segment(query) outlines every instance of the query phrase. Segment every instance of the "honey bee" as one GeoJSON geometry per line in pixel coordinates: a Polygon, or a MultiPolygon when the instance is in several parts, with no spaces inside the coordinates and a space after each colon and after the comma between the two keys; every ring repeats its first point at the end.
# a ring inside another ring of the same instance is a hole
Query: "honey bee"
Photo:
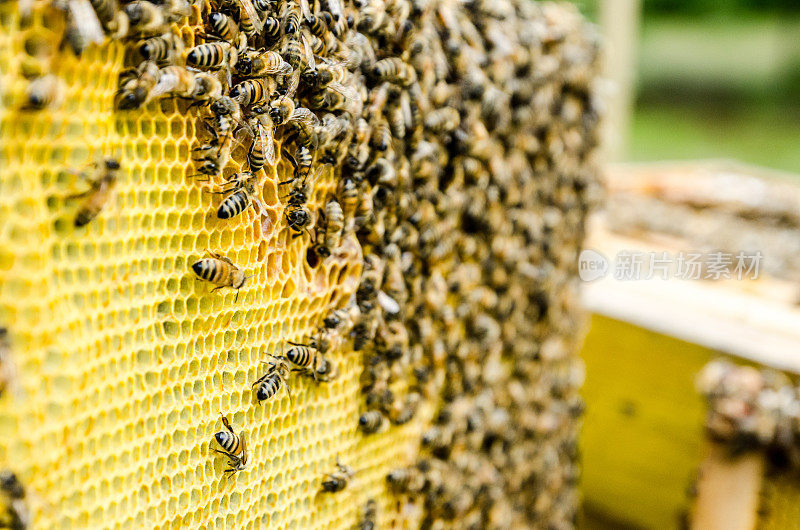
{"type": "Polygon", "coordinates": [[[44,76],[34,79],[29,83],[25,93],[25,103],[24,108],[30,110],[41,110],[45,108],[51,108],[60,105],[63,100],[64,94],[64,88],[63,84],[59,78],[52,74],[49,74],[44,76]]]}
{"type": "Polygon", "coordinates": [[[379,431],[384,424],[385,419],[382,413],[378,410],[369,410],[361,415],[359,418],[359,428],[366,434],[371,434],[379,431]]]}
{"type": "Polygon", "coordinates": [[[316,66],[313,54],[303,33],[299,33],[299,38],[291,34],[285,34],[280,47],[280,53],[284,59],[292,68],[292,73],[284,97],[286,99],[291,99],[294,95],[298,87],[301,76],[308,68],[314,70],[316,66]]]}
{"type": "Polygon", "coordinates": [[[374,530],[377,526],[377,502],[373,499],[369,499],[365,504],[362,513],[361,519],[359,523],[358,530],[374,530]]]}
{"type": "Polygon", "coordinates": [[[129,32],[143,35],[152,35],[162,33],[168,30],[169,21],[165,10],[154,4],[146,0],[135,0],[125,6],[124,11],[127,16],[129,23],[129,32]]]}
{"type": "Polygon", "coordinates": [[[389,23],[386,13],[386,6],[379,0],[365,0],[361,2],[360,15],[360,19],[357,26],[359,31],[369,35],[378,35],[384,27],[389,23]]]}
{"type": "Polygon", "coordinates": [[[307,368],[301,371],[312,378],[317,382],[329,382],[338,377],[339,373],[335,365],[325,357],[319,354],[319,360],[315,369],[307,368]]]}
{"type": "Polygon", "coordinates": [[[327,61],[316,64],[316,68],[308,70],[302,74],[302,80],[309,90],[319,90],[333,83],[341,83],[345,80],[346,70],[344,63],[338,62],[331,62],[327,61]]]}
{"type": "Polygon", "coordinates": [[[283,30],[286,35],[294,35],[300,31],[301,23],[301,9],[300,2],[296,0],[284,0],[282,17],[283,21],[283,30]]]}
{"type": "Polygon", "coordinates": [[[313,226],[314,219],[310,211],[303,206],[290,206],[286,211],[285,215],[289,228],[296,233],[292,237],[297,237],[301,235],[304,230],[307,231],[313,226]]]}
{"type": "Polygon", "coordinates": [[[363,350],[367,343],[375,338],[379,324],[378,311],[371,307],[365,307],[372,303],[364,304],[359,317],[355,322],[352,329],[353,343],[353,350],[358,351],[363,350]]]}
{"type": "Polygon", "coordinates": [[[329,33],[331,25],[334,23],[332,14],[324,11],[306,18],[309,30],[316,38],[325,39],[326,35],[329,33]]]}
{"type": "Polygon", "coordinates": [[[415,69],[407,63],[396,57],[378,60],[372,67],[371,72],[372,76],[379,81],[385,81],[403,87],[408,87],[417,81],[417,75],[415,69]]]}
{"type": "Polygon", "coordinates": [[[324,492],[333,493],[341,491],[347,487],[349,481],[356,472],[349,466],[343,465],[337,456],[336,464],[338,469],[332,473],[328,473],[324,476],[328,477],[322,482],[322,487],[324,492]]]}
{"type": "Polygon", "coordinates": [[[344,9],[340,0],[326,0],[327,10],[330,14],[333,20],[334,24],[331,28],[332,33],[337,37],[341,37],[346,29],[347,27],[346,19],[344,9]]]}
{"type": "Polygon", "coordinates": [[[399,425],[407,423],[413,419],[417,412],[422,401],[421,396],[418,392],[410,392],[402,402],[394,402],[388,412],[389,419],[394,425],[399,425]]]}
{"type": "Polygon", "coordinates": [[[293,165],[294,169],[293,177],[288,180],[280,182],[279,185],[295,183],[288,195],[289,199],[288,203],[293,206],[300,206],[306,203],[309,197],[309,190],[310,186],[307,178],[311,171],[311,167],[313,163],[313,154],[308,147],[301,145],[295,150],[295,157],[292,157],[285,149],[283,152],[286,159],[293,165]]]}
{"type": "Polygon", "coordinates": [[[324,327],[331,330],[342,329],[349,329],[353,324],[354,320],[358,315],[358,310],[357,305],[353,304],[348,307],[334,310],[329,313],[323,320],[324,327]]]}
{"type": "Polygon", "coordinates": [[[291,116],[295,109],[293,98],[284,96],[270,102],[270,111],[269,109],[270,116],[276,126],[281,125],[291,116]]]}
{"type": "Polygon", "coordinates": [[[457,110],[451,107],[445,107],[431,112],[426,116],[424,124],[430,131],[438,134],[451,132],[459,126],[460,122],[460,116],[457,110]]]}
{"type": "Polygon", "coordinates": [[[14,473],[9,470],[4,470],[0,472],[0,491],[5,499],[5,508],[3,516],[0,520],[3,528],[8,528],[12,530],[24,530],[30,527],[32,518],[26,502],[26,493],[22,484],[14,473]]]}
{"type": "Polygon", "coordinates": [[[229,466],[224,472],[232,474],[245,469],[248,465],[250,454],[247,448],[243,435],[237,435],[232,428],[228,420],[224,415],[220,414],[225,430],[216,433],[215,438],[222,450],[214,448],[215,451],[228,457],[229,461],[229,466]]]}
{"type": "Polygon", "coordinates": [[[281,24],[279,19],[273,16],[267,16],[263,21],[264,26],[263,35],[264,39],[269,43],[274,43],[280,38],[281,34],[281,24]]]}
{"type": "Polygon", "coordinates": [[[392,489],[400,493],[419,493],[425,488],[426,482],[424,474],[417,467],[410,467],[392,470],[387,476],[387,481],[392,489]]]}
{"type": "Polygon", "coordinates": [[[83,205],[79,208],[74,221],[75,227],[80,227],[84,226],[93,220],[99,213],[111,197],[112,192],[117,180],[120,167],[119,161],[114,158],[106,158],[97,170],[97,175],[93,178],[89,178],[83,173],[77,174],[82,178],[88,179],[90,183],[90,187],[87,191],[69,196],[70,199],[81,198],[85,198],[83,205]]]}
{"type": "Polygon", "coordinates": [[[306,108],[302,107],[296,107],[285,121],[285,123],[290,124],[295,130],[297,134],[297,139],[301,146],[309,150],[315,149],[318,143],[316,129],[319,125],[319,120],[313,112],[306,108]]]}
{"type": "MultiPolygon", "coordinates": [[[[97,14],[92,5],[88,0],[68,0],[61,9],[67,11],[68,22],[65,34],[65,40],[70,46],[76,55],[80,55],[91,43],[100,44],[103,42],[105,37],[103,28],[97,14]]],[[[20,12],[30,11],[29,9],[20,5],[20,12]]],[[[59,8],[59,4],[54,2],[53,5],[59,8]]],[[[127,20],[124,14],[121,18],[127,20]]]]}
{"type": "Polygon", "coordinates": [[[210,143],[193,149],[193,159],[198,165],[196,166],[199,174],[212,176],[216,175],[220,175],[230,159],[231,147],[231,142],[226,142],[220,143],[215,131],[211,130],[214,132],[215,138],[210,143]]]}
{"type": "Polygon", "coordinates": [[[256,8],[251,0],[239,0],[241,9],[239,19],[240,25],[243,32],[248,37],[252,39],[263,33],[263,24],[260,16],[256,8]]]}
{"type": "Polygon", "coordinates": [[[377,158],[374,162],[366,171],[366,178],[374,185],[378,185],[393,188],[398,184],[398,177],[395,165],[391,163],[385,158],[377,158]]]}
{"type": "Polygon", "coordinates": [[[256,79],[247,79],[239,83],[231,88],[229,95],[232,99],[239,103],[240,106],[259,105],[269,100],[276,87],[276,83],[274,79],[270,78],[260,78],[256,79]]]}
{"type": "Polygon", "coordinates": [[[280,53],[273,51],[263,51],[261,52],[248,52],[238,59],[236,65],[236,69],[239,74],[245,77],[263,77],[269,75],[287,75],[292,73],[292,66],[284,60],[280,53]]]}
{"type": "MultiPolygon", "coordinates": [[[[159,69],[157,77],[158,81],[144,101],[165,95],[174,95],[178,97],[189,98],[193,97],[197,88],[197,79],[193,72],[182,66],[172,65],[159,69]]],[[[222,88],[220,83],[219,90],[221,96],[222,88]]]]}
{"type": "Polygon", "coordinates": [[[285,355],[287,359],[297,366],[302,369],[310,369],[311,372],[315,374],[322,357],[319,351],[315,348],[307,344],[304,344],[287,341],[293,347],[288,350],[285,355]]]}
{"type": "Polygon", "coordinates": [[[120,38],[126,34],[128,29],[128,19],[120,9],[117,0],[90,0],[91,5],[99,21],[106,33],[112,34],[113,38],[120,38]]]}
{"type": "Polygon", "coordinates": [[[206,253],[211,257],[201,259],[192,264],[192,269],[198,278],[202,279],[216,285],[212,292],[227,287],[237,289],[236,300],[238,300],[238,292],[246,283],[250,276],[245,275],[244,271],[240,269],[228,258],[212,251],[206,250],[206,253]]]}
{"type": "Polygon", "coordinates": [[[387,150],[391,143],[392,138],[392,134],[387,121],[381,118],[373,128],[372,135],[370,139],[372,147],[378,151],[383,152],[387,150]]]}
{"type": "Polygon", "coordinates": [[[120,75],[120,87],[115,96],[117,108],[121,110],[130,110],[138,108],[151,99],[153,91],[159,80],[159,70],[156,63],[152,61],[145,61],[136,68],[127,70],[120,75]]]}
{"type": "Polygon", "coordinates": [[[345,177],[342,182],[339,191],[339,200],[342,207],[344,217],[346,223],[345,230],[349,230],[352,225],[356,210],[359,203],[359,189],[354,180],[345,177]]]}
{"type": "Polygon", "coordinates": [[[161,63],[171,61],[173,57],[177,56],[183,51],[184,45],[183,41],[179,36],[172,32],[167,32],[162,35],[146,39],[140,42],[138,47],[140,55],[146,60],[155,61],[161,63]]]}
{"type": "MultiPolygon", "coordinates": [[[[253,387],[258,386],[256,396],[259,402],[265,401],[276,395],[282,386],[285,388],[291,402],[292,400],[291,389],[288,380],[291,370],[289,362],[287,358],[282,356],[270,356],[275,360],[268,362],[269,368],[265,374],[253,383],[253,387]]],[[[261,361],[266,363],[268,361],[261,361]]]]}
{"type": "Polygon", "coordinates": [[[236,66],[238,58],[238,50],[229,42],[222,41],[220,42],[209,42],[197,45],[190,49],[186,56],[186,63],[190,66],[208,69],[220,69],[225,68],[229,70],[236,66]]]}
{"type": "Polygon", "coordinates": [[[338,247],[341,239],[342,233],[344,229],[344,216],[341,205],[333,198],[326,204],[325,211],[325,222],[326,220],[325,230],[322,237],[322,243],[315,245],[315,251],[321,257],[326,258],[331,255],[331,251],[338,247]]]}
{"type": "Polygon", "coordinates": [[[266,109],[259,107],[254,107],[253,111],[254,113],[250,120],[250,126],[255,132],[253,143],[247,155],[249,172],[258,172],[265,164],[274,165],[276,162],[274,140],[274,126],[266,109]]]}
{"type": "Polygon", "coordinates": [[[266,210],[266,208],[257,196],[257,191],[256,186],[259,180],[250,172],[243,172],[235,175],[225,183],[231,186],[219,193],[230,193],[220,204],[217,213],[217,217],[221,219],[229,219],[239,215],[245,211],[252,204],[256,204],[262,212],[266,210]]]}
{"type": "Polygon", "coordinates": [[[224,146],[228,141],[236,124],[241,123],[241,108],[238,102],[227,96],[223,96],[213,101],[210,107],[212,114],[212,119],[208,125],[217,141],[221,135],[223,140],[219,145],[224,146]]]}
{"type": "Polygon", "coordinates": [[[208,22],[212,33],[219,38],[232,43],[237,42],[239,35],[239,28],[235,21],[227,14],[220,12],[213,12],[208,15],[208,22]]]}
{"type": "Polygon", "coordinates": [[[275,0],[254,0],[253,4],[259,13],[269,13],[273,11],[275,4],[275,0]]]}

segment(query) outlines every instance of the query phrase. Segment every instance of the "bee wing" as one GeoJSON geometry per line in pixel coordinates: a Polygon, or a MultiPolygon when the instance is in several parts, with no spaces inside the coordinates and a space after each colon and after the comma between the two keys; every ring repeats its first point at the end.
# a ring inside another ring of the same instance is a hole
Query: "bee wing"
{"type": "Polygon", "coordinates": [[[89,42],[102,43],[105,37],[101,24],[94,9],[88,0],[69,0],[68,7],[80,35],[89,42]]]}
{"type": "Polygon", "coordinates": [[[260,134],[262,134],[262,142],[264,142],[264,152],[265,158],[270,165],[275,165],[276,161],[276,156],[274,142],[274,127],[268,116],[265,120],[269,120],[269,124],[260,126],[260,134]]]}
{"type": "Polygon", "coordinates": [[[263,23],[260,18],[256,9],[251,0],[239,0],[241,6],[252,23],[255,28],[257,34],[261,34],[263,30],[263,23]]]}
{"type": "Polygon", "coordinates": [[[300,2],[299,2],[303,16],[306,19],[310,19],[312,16],[312,12],[309,5],[308,0],[300,0],[300,2]]]}
{"type": "Polygon", "coordinates": [[[300,77],[300,73],[299,69],[294,71],[290,79],[290,81],[285,94],[283,97],[287,97],[289,98],[293,97],[299,85],[300,77]]]}
{"type": "Polygon", "coordinates": [[[328,84],[326,87],[337,92],[343,96],[349,101],[356,100],[358,99],[358,93],[354,87],[347,86],[335,81],[328,84]]]}
{"type": "Polygon", "coordinates": [[[328,0],[327,2],[330,13],[336,18],[340,18],[344,16],[344,11],[341,2],[338,0],[328,0]]]}
{"type": "Polygon", "coordinates": [[[304,107],[296,107],[290,117],[287,120],[287,122],[294,121],[301,121],[305,123],[310,126],[314,126],[315,127],[319,125],[319,120],[315,114],[308,109],[304,107]]]}
{"type": "Polygon", "coordinates": [[[316,70],[316,64],[313,53],[309,44],[303,33],[302,32],[300,36],[306,63],[308,64],[308,68],[312,70],[316,70]]]}

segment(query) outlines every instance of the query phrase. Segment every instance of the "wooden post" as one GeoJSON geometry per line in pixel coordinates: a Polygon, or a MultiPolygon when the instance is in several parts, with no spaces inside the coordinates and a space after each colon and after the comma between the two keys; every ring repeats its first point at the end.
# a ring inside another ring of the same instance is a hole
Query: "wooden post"
{"type": "Polygon", "coordinates": [[[600,2],[600,23],[604,40],[605,52],[603,66],[603,75],[612,85],[606,97],[608,104],[603,130],[604,156],[606,162],[618,162],[626,159],[631,114],[633,106],[635,75],[635,66],[637,54],[641,5],[641,0],[605,0],[600,2]]]}
{"type": "Polygon", "coordinates": [[[709,454],[701,466],[697,487],[697,498],[691,523],[692,530],[751,530],[756,526],[760,487],[764,465],[763,456],[760,452],[751,452],[731,459],[728,448],[720,444],[711,443],[709,454]]]}

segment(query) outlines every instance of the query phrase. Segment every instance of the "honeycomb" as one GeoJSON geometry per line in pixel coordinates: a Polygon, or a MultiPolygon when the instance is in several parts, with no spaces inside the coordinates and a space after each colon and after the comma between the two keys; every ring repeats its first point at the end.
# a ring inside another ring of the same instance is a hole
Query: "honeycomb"
{"type": "MultiPolygon", "coordinates": [[[[89,46],[78,56],[59,47],[65,24],[63,13],[49,5],[26,12],[15,2],[0,2],[0,324],[6,331],[15,375],[0,400],[0,468],[13,470],[25,487],[34,528],[353,528],[369,498],[377,500],[377,521],[380,528],[415,528],[425,525],[430,506],[391,491],[385,478],[390,471],[418,463],[423,436],[456,384],[437,366],[434,386],[411,421],[366,436],[358,430],[358,417],[366,409],[362,382],[368,358],[347,343],[327,353],[341,373],[330,383],[292,376],[293,400],[282,390],[275,398],[257,404],[251,384],[268,369],[262,361],[283,353],[286,342],[310,338],[331,309],[345,306],[357,294],[366,257],[380,247],[368,235],[347,233],[331,259],[311,263],[307,247],[284,226],[286,209],[278,185],[293,169],[278,149],[278,162],[267,170],[257,195],[267,208],[262,216],[249,209],[232,223],[215,217],[220,200],[195,178],[192,151],[202,133],[203,114],[180,99],[160,99],[132,112],[113,110],[121,72],[130,65],[130,49],[119,39],[89,46]],[[84,228],[72,223],[81,202],[70,197],[88,187],[75,173],[105,156],[116,156],[123,164],[109,204],[84,228]],[[214,291],[192,273],[191,265],[208,250],[221,253],[251,276],[243,289],[214,291]],[[215,453],[214,434],[221,430],[221,413],[246,440],[251,454],[247,469],[226,476],[227,459],[215,453]],[[22,108],[31,79],[43,71],[61,80],[63,100],[38,113],[22,108]],[[356,470],[349,487],[334,495],[320,492],[323,476],[335,470],[337,459],[356,470]],[[46,66],[31,60],[31,42],[42,40],[50,52],[46,66]]],[[[584,30],[574,12],[551,7],[532,14],[516,4],[503,4],[497,17],[535,16],[549,39],[544,45],[536,104],[527,111],[536,115],[539,141],[549,146],[534,166],[538,181],[499,199],[522,209],[535,202],[541,207],[514,221],[541,235],[541,268],[532,281],[541,307],[518,347],[538,363],[517,369],[537,385],[532,415],[542,417],[535,435],[525,434],[528,449],[542,447],[535,464],[547,482],[532,484],[508,477],[516,512],[538,515],[514,517],[514,527],[535,526],[550,518],[553,527],[569,526],[577,502],[573,461],[577,423],[565,409],[580,383],[580,366],[573,354],[576,323],[574,259],[581,241],[595,125],[593,114],[582,122],[569,105],[555,102],[560,90],[583,93],[593,73],[581,70],[594,61],[591,45],[572,36],[584,30]],[[572,125],[548,127],[561,116],[572,125]],[[563,429],[550,426],[549,408],[563,429]]],[[[339,169],[329,167],[318,174],[308,208],[318,212],[336,189],[339,169]]],[[[443,284],[456,265],[437,269],[435,252],[423,259],[432,286],[443,284]]],[[[176,27],[188,46],[193,46],[201,8],[194,4],[192,16],[176,27]]],[[[456,307],[460,298],[455,294],[409,302],[408,314],[428,303],[456,307]]],[[[445,239],[453,225],[446,220],[424,237],[445,239]]],[[[235,150],[229,171],[243,169],[246,149],[235,150]]],[[[499,389],[510,364],[507,358],[491,380],[499,389]]],[[[448,342],[466,333],[466,324],[448,329],[448,342]]],[[[518,284],[507,297],[530,295],[518,284]]],[[[494,250],[512,260],[514,252],[503,246],[494,250]]],[[[505,324],[513,337],[518,322],[505,324]]],[[[491,76],[505,77],[503,64],[491,76]]],[[[414,384],[401,378],[395,389],[414,384]]],[[[533,276],[522,266],[519,278],[533,276]]]]}

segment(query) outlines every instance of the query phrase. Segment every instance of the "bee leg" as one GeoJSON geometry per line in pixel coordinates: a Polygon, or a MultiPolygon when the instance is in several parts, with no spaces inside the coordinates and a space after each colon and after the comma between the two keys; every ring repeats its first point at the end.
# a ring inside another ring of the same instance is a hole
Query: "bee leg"
{"type": "Polygon", "coordinates": [[[288,381],[284,380],[283,383],[290,400],[290,404],[293,404],[293,397],[291,391],[290,384],[289,386],[288,381]]]}

